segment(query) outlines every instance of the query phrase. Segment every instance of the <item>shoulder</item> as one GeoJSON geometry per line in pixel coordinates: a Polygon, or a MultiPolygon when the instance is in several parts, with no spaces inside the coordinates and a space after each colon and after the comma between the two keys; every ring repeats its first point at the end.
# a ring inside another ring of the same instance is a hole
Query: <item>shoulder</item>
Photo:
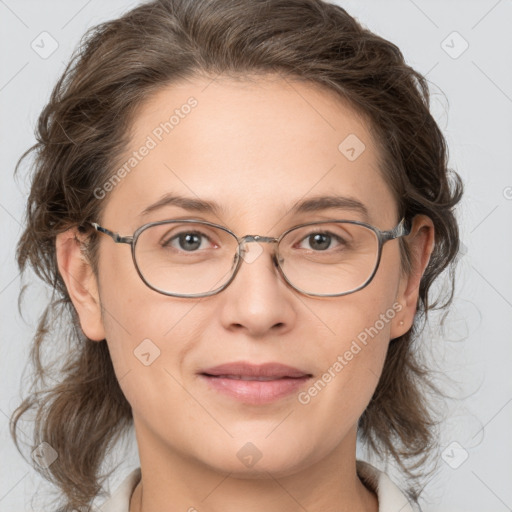
{"type": "Polygon", "coordinates": [[[129,512],[129,505],[131,496],[141,477],[141,473],[140,466],[130,472],[115,491],[99,508],[99,512],[129,512]]]}
{"type": "Polygon", "coordinates": [[[377,496],[379,504],[379,512],[394,512],[398,510],[401,512],[415,512],[410,502],[406,496],[390,478],[387,474],[379,470],[369,463],[359,460],[357,460],[356,464],[358,476],[368,488],[375,492],[377,496]]]}

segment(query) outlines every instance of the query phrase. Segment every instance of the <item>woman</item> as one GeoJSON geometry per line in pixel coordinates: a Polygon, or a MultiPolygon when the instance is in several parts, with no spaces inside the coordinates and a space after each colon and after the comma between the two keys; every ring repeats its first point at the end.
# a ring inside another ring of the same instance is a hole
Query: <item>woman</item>
{"type": "Polygon", "coordinates": [[[91,31],[56,86],[40,118],[38,143],[32,149],[37,155],[24,232],[17,248],[20,269],[30,264],[55,292],[34,338],[35,388],[13,415],[12,435],[22,414],[35,407],[34,448],[40,462],[35,467],[62,490],[61,511],[91,506],[106,477],[101,466],[118,438],[133,426],[141,463],[101,509],[112,512],[164,510],[266,510],[406,511],[416,509],[421,475],[436,447],[433,413],[427,399],[428,371],[420,364],[417,343],[420,323],[432,307],[429,289],[446,268],[453,287],[453,266],[460,242],[453,210],[463,194],[459,176],[450,184],[445,141],[430,112],[427,81],[405,63],[399,48],[358,25],[341,7],[318,0],[226,1],[161,0],[147,3],[91,31]],[[54,314],[68,326],[69,349],[57,381],[47,387],[39,379],[48,371],[38,359],[45,341],[53,342],[54,314]],[[410,483],[400,490],[383,471],[356,458],[357,438],[383,460],[396,460],[410,483]]]}

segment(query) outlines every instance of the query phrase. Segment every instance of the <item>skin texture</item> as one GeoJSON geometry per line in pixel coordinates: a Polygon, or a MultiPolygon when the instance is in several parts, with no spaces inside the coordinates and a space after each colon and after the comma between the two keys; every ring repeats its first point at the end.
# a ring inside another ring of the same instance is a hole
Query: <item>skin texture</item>
{"type": "MultiPolygon", "coordinates": [[[[58,265],[80,318],[82,329],[91,340],[107,340],[117,377],[132,408],[143,477],[132,498],[130,512],[162,510],[243,511],[377,511],[377,498],[358,479],[355,466],[356,426],[377,385],[389,341],[410,329],[415,314],[420,280],[433,248],[434,230],[430,218],[416,216],[409,239],[415,268],[410,276],[401,275],[398,240],[385,243],[378,272],[367,288],[346,296],[329,298],[306,297],[284,283],[271,261],[272,245],[262,244],[263,252],[251,263],[244,262],[235,279],[221,294],[199,299],[168,297],[149,289],[136,273],[128,244],[117,244],[101,234],[98,277],[81,255],[73,228],[57,237],[58,265]],[[298,402],[296,393],[266,405],[245,405],[208,388],[196,373],[202,369],[230,361],[282,362],[319,377],[350,347],[353,339],[399,302],[401,310],[306,406],[298,402]],[[146,367],[134,355],[134,350],[147,337],[160,349],[160,356],[146,367]],[[246,467],[236,454],[248,441],[257,447],[262,457],[253,467],[246,467]]],[[[293,203],[311,196],[337,194],[356,198],[368,207],[371,224],[383,230],[391,229],[399,222],[395,201],[378,168],[378,154],[367,127],[352,109],[327,89],[278,77],[261,77],[250,82],[220,76],[216,80],[200,78],[166,87],[147,100],[136,117],[126,157],[139,148],[160,123],[192,96],[199,102],[106,197],[100,225],[126,236],[146,222],[175,218],[198,218],[225,225],[241,237],[247,233],[278,237],[284,230],[298,223],[332,218],[362,220],[358,212],[330,210],[291,217],[288,213],[293,203]],[[139,218],[142,210],[168,192],[217,201],[224,207],[220,216],[186,211],[171,205],[139,218]],[[337,147],[350,134],[355,134],[367,147],[358,158],[350,162],[337,147]]]]}

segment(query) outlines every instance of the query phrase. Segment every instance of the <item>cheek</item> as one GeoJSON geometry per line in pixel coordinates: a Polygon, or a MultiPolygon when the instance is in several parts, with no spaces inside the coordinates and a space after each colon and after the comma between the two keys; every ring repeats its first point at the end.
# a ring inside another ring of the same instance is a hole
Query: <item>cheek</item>
{"type": "MultiPolygon", "coordinates": [[[[116,376],[127,399],[133,407],[144,406],[145,397],[149,391],[148,387],[163,389],[168,385],[172,375],[181,381],[181,363],[186,357],[187,352],[193,349],[193,344],[187,341],[197,338],[188,320],[193,313],[196,301],[185,301],[164,296],[148,288],[138,276],[131,260],[127,257],[128,262],[105,258],[106,262],[100,270],[100,297],[102,308],[102,317],[107,341],[116,376]]],[[[172,401],[172,390],[170,390],[170,397],[172,401]]],[[[166,397],[166,393],[162,393],[162,398],[166,397]]]]}
{"type": "Polygon", "coordinates": [[[302,403],[313,401],[317,397],[323,396],[322,402],[342,401],[344,406],[335,410],[342,410],[352,403],[357,408],[359,404],[367,402],[378,382],[389,344],[391,323],[399,307],[384,301],[376,301],[372,306],[367,302],[363,306],[356,303],[341,305],[340,310],[331,324],[334,334],[319,341],[316,350],[322,363],[322,368],[314,383],[303,398],[302,403]]]}
{"type": "Polygon", "coordinates": [[[335,302],[319,304],[315,307],[311,306],[316,315],[323,320],[328,329],[328,335],[317,338],[317,347],[315,351],[322,362],[322,370],[310,387],[298,398],[300,403],[314,410],[313,415],[340,415],[340,421],[345,414],[354,419],[362,413],[375,390],[382,371],[390,339],[391,324],[404,306],[395,300],[398,287],[399,269],[394,265],[389,265],[383,260],[383,264],[370,284],[365,288],[353,294],[341,298],[335,302]]]}
{"type": "Polygon", "coordinates": [[[127,349],[129,342],[137,343],[158,333],[158,338],[166,329],[164,323],[171,324],[173,307],[165,307],[165,314],[161,306],[166,304],[166,297],[148,288],[138,274],[131,256],[130,247],[124,244],[112,244],[103,247],[100,259],[99,272],[100,294],[103,320],[108,341],[114,345],[121,343],[127,349]]]}
{"type": "Polygon", "coordinates": [[[108,315],[106,334],[110,353],[116,375],[123,393],[136,414],[150,423],[159,423],[163,411],[189,410],[193,404],[187,403],[187,396],[180,384],[184,382],[184,361],[188,360],[188,354],[194,350],[195,342],[189,324],[184,320],[194,304],[180,304],[167,302],[165,297],[160,298],[155,292],[155,297],[145,293],[115,301],[111,306],[112,315],[108,315]]]}

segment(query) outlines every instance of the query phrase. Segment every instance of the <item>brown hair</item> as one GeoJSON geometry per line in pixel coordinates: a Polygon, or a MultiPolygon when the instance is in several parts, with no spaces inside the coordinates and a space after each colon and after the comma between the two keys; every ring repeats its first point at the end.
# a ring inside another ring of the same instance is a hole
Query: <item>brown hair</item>
{"type": "MultiPolygon", "coordinates": [[[[373,397],[359,422],[359,437],[379,456],[393,455],[407,475],[421,467],[435,446],[435,420],[428,396],[432,387],[427,368],[419,359],[417,343],[420,322],[429,310],[447,308],[453,298],[455,257],[459,247],[459,232],[453,209],[462,196],[462,181],[454,171],[450,180],[445,139],[429,111],[430,98],[426,78],[407,65],[398,47],[366,29],[339,6],[319,0],[164,0],[148,2],[107,23],[89,29],[57,84],[37,123],[37,143],[20,156],[15,173],[24,157],[35,152],[32,185],[27,205],[25,229],[17,245],[17,259],[21,272],[29,264],[54,292],[39,321],[30,355],[35,371],[30,392],[13,414],[10,430],[19,450],[16,426],[22,415],[35,408],[34,447],[45,441],[58,453],[58,459],[45,470],[34,463],[35,469],[59,488],[63,498],[63,512],[91,504],[107,475],[100,475],[105,455],[132,424],[131,409],[116,380],[106,342],[92,342],[84,335],[56,263],[55,235],[73,226],[85,226],[87,221],[98,220],[105,204],[92,193],[109,179],[129,139],[130,127],[137,110],[152,93],[185,77],[223,75],[238,76],[274,73],[326,87],[344,99],[367,120],[381,151],[381,169],[395,196],[400,216],[428,215],[435,226],[435,248],[420,284],[418,310],[412,330],[390,342],[383,373],[373,397]],[[430,302],[429,291],[433,282],[446,269],[451,292],[443,304],[430,302]],[[57,343],[65,340],[64,350],[58,352],[59,369],[43,360],[45,343],[57,354],[57,343]],[[45,379],[54,374],[53,383],[45,379]]],[[[406,243],[400,240],[404,271],[410,271],[410,257],[406,243]]],[[[90,258],[96,270],[96,233],[90,233],[90,258]]],[[[417,499],[412,484],[408,493],[417,499]]]]}

